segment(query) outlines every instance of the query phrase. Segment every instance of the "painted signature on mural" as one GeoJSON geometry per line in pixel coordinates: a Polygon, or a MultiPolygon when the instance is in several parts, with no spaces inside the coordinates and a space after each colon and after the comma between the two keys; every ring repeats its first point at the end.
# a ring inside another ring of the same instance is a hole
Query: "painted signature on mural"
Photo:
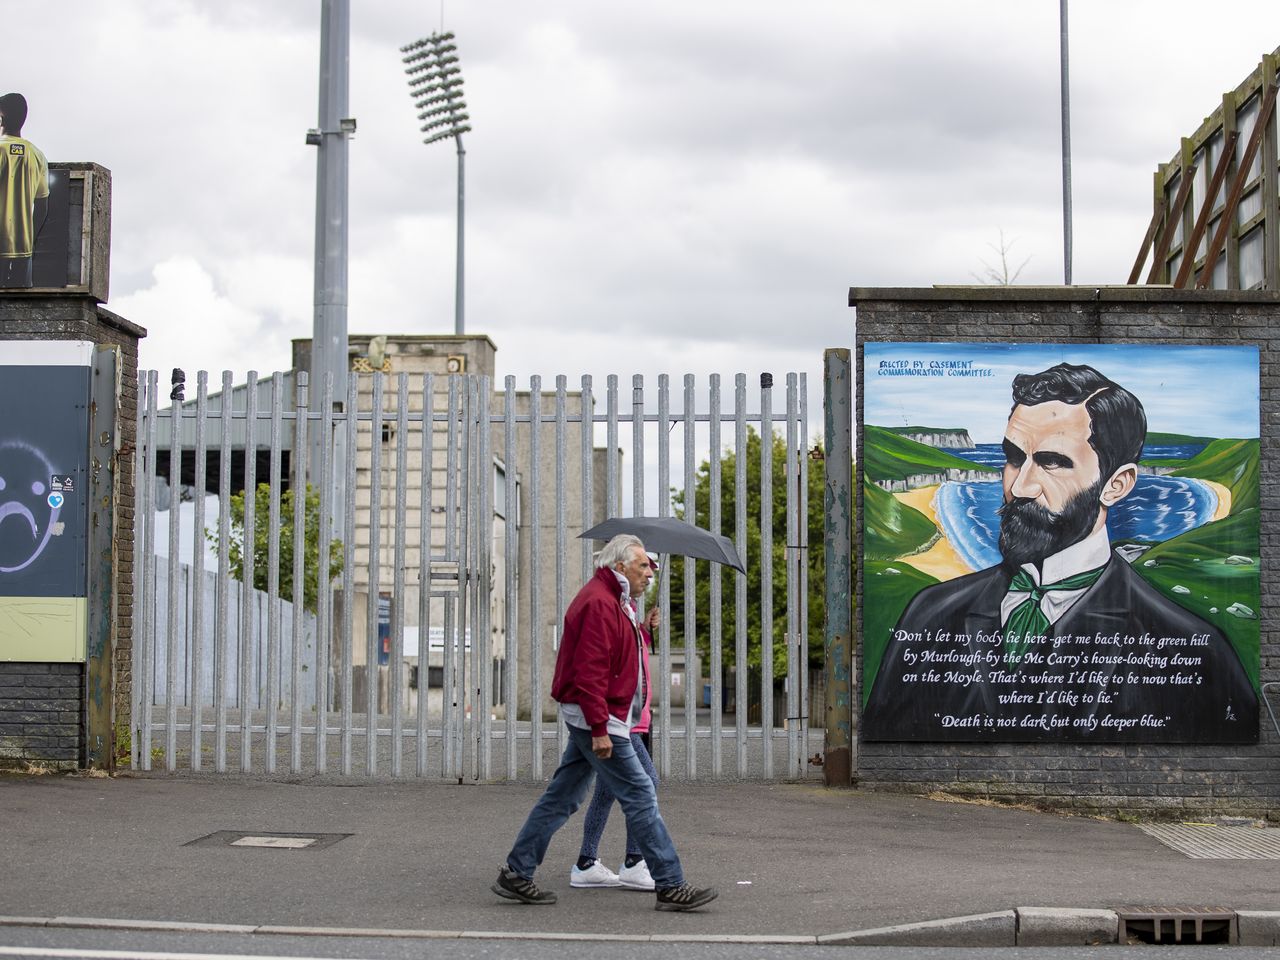
{"type": "Polygon", "coordinates": [[[15,573],[28,567],[43,553],[55,531],[63,501],[62,495],[49,492],[48,486],[54,470],[46,455],[40,450],[24,441],[14,439],[0,441],[0,574],[15,573]],[[30,541],[25,535],[28,528],[30,533],[30,541]]]}

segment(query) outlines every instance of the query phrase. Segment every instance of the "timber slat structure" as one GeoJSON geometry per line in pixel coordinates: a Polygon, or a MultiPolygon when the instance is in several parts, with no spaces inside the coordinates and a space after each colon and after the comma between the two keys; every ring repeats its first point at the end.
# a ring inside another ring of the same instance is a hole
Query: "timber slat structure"
{"type": "Polygon", "coordinates": [[[1155,174],[1153,214],[1127,282],[1137,284],[1149,259],[1146,284],[1168,284],[1175,288],[1222,289],[1280,289],[1280,193],[1279,189],[1280,141],[1277,136],[1276,103],[1280,49],[1262,57],[1260,64],[1237,88],[1224,95],[1221,103],[1192,136],[1183,139],[1177,154],[1167,163],[1161,164],[1155,174]]]}

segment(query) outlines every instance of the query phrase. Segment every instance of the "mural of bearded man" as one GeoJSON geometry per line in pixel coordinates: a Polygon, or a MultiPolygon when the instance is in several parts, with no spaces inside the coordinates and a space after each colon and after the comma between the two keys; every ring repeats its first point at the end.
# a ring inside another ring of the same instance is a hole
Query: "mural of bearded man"
{"type": "Polygon", "coordinates": [[[1138,717],[1158,717],[1162,742],[1251,742],[1257,735],[1258,699],[1235,651],[1219,630],[1150,587],[1111,546],[1106,527],[1108,511],[1133,491],[1147,428],[1143,404],[1131,393],[1089,366],[1062,363],[1036,374],[1019,374],[1013,380],[1013,405],[1005,431],[998,565],[923,589],[912,600],[898,622],[893,636],[938,639],[938,669],[958,665],[956,681],[920,685],[921,664],[907,661],[907,643],[889,642],[862,718],[862,735],[868,740],[1035,740],[1076,739],[1138,741],[1151,739],[1151,730],[1140,727],[1138,717]],[[1176,639],[1194,649],[1201,671],[1189,687],[1173,682],[1131,683],[1125,663],[1143,637],[1176,639]],[[1009,706],[1033,695],[1052,705],[1060,726],[956,724],[954,718],[1025,716],[1009,706]],[[1061,649],[1068,658],[1056,685],[1040,651],[1061,649]],[[1133,720],[1108,726],[1110,718],[1133,720]],[[947,716],[958,729],[945,730],[947,716]]]}

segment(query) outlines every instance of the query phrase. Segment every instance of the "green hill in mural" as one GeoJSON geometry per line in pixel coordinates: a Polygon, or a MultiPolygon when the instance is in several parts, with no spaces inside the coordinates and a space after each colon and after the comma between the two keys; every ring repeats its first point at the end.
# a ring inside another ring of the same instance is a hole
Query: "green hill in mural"
{"type": "Polygon", "coordinates": [[[922,589],[939,581],[905,563],[868,560],[862,566],[864,597],[874,593],[875,603],[862,603],[861,610],[863,621],[863,706],[866,704],[891,632],[909,601],[922,589]]]}
{"type": "MultiPolygon", "coordinates": [[[[889,429],[864,424],[861,466],[866,477],[874,482],[901,481],[915,475],[943,473],[948,470],[995,472],[991,469],[948,453],[940,449],[916,442],[897,435],[889,429]]],[[[946,428],[939,428],[936,432],[945,432],[946,428]]],[[[931,430],[936,428],[919,428],[931,430]]]]}
{"type": "Polygon", "coordinates": [[[1231,515],[1259,507],[1259,477],[1260,443],[1258,439],[1221,439],[1212,441],[1195,457],[1181,466],[1173,475],[1214,481],[1228,488],[1232,494],[1231,515]]]}
{"type": "Polygon", "coordinates": [[[1256,688],[1259,682],[1259,626],[1260,590],[1258,552],[1259,515],[1256,507],[1233,513],[1223,520],[1209,523],[1152,547],[1133,563],[1134,570],[1161,593],[1220,629],[1231,642],[1256,688]]]}
{"type": "Polygon", "coordinates": [[[889,560],[915,552],[930,543],[937,534],[937,529],[931,520],[924,514],[871,483],[863,482],[864,554],[868,560],[889,560]]]}
{"type": "Polygon", "coordinates": [[[1209,437],[1201,437],[1172,433],[1167,433],[1151,431],[1146,434],[1145,442],[1149,445],[1156,446],[1187,446],[1197,444],[1206,445],[1217,438],[1209,437]]]}

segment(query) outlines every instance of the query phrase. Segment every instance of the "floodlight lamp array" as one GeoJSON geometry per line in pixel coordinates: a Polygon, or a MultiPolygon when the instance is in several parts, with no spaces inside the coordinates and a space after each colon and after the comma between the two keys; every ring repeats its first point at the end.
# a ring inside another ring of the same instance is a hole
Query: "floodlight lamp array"
{"type": "Polygon", "coordinates": [[[423,142],[430,143],[451,137],[457,137],[471,130],[462,91],[463,81],[452,33],[442,33],[416,41],[401,48],[408,78],[411,96],[415,98],[415,107],[419,110],[418,119],[429,121],[420,129],[429,136],[423,142]]]}
{"type": "Polygon", "coordinates": [[[419,50],[429,46],[439,46],[455,39],[455,35],[451,32],[434,34],[427,38],[423,38],[401,47],[400,49],[402,53],[408,53],[419,50]]]}

